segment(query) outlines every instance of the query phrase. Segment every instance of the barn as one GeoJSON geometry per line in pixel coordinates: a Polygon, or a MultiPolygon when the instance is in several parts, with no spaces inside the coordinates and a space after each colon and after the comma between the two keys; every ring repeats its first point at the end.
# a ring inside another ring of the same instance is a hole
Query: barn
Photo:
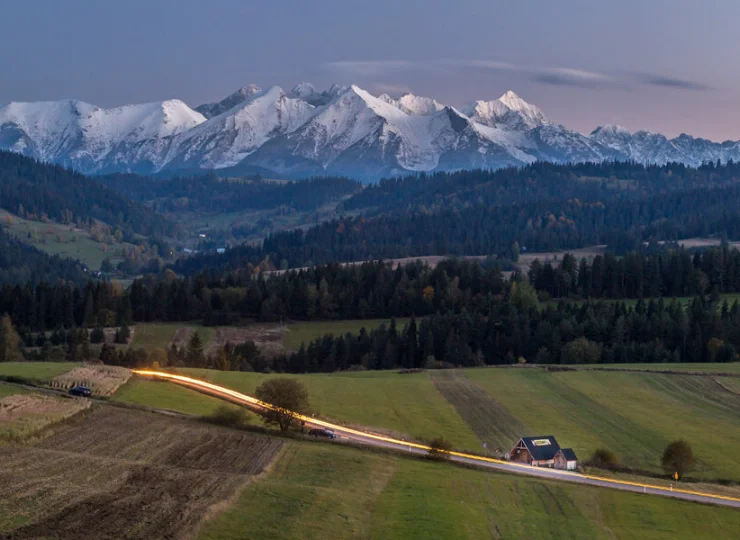
{"type": "Polygon", "coordinates": [[[523,463],[534,466],[555,468],[567,470],[575,470],[577,466],[577,458],[574,452],[571,448],[567,448],[561,449],[554,436],[522,437],[516,444],[509,454],[509,459],[514,462],[523,463]]]}

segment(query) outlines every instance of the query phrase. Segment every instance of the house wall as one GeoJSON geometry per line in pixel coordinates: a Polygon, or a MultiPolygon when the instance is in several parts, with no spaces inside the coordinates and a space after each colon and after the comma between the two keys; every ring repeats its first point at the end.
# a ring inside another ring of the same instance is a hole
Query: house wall
{"type": "Polygon", "coordinates": [[[510,460],[514,462],[523,463],[529,464],[532,460],[531,455],[526,448],[522,448],[516,447],[510,454],[510,460]]]}

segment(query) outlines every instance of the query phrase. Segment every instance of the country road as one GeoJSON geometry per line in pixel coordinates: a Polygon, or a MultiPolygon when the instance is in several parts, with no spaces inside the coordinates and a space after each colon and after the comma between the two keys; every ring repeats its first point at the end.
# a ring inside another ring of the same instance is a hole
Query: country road
{"type": "MultiPolygon", "coordinates": [[[[559,481],[563,481],[645,494],[669,497],[696,502],[740,508],[740,498],[704,493],[681,488],[671,489],[654,485],[625,481],[561,470],[535,467],[461,452],[451,451],[450,460],[458,463],[559,481]]],[[[330,429],[337,433],[339,438],[364,445],[386,448],[417,455],[426,455],[430,448],[423,444],[391,438],[379,434],[363,431],[297,414],[296,418],[304,421],[306,425],[330,429]]],[[[163,372],[144,370],[132,370],[137,375],[165,380],[189,387],[198,391],[245,406],[256,411],[274,408],[270,405],[253,397],[204,381],[185,376],[163,372]]]]}

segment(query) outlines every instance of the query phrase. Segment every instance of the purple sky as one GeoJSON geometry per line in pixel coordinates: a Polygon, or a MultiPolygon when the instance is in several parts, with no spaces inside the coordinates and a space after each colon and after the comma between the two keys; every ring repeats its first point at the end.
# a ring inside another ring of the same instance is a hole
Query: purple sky
{"type": "Polygon", "coordinates": [[[599,124],[618,123],[632,130],[647,129],[673,136],[683,132],[716,140],[740,139],[740,41],[736,27],[740,16],[740,3],[735,0],[504,0],[375,0],[371,1],[299,0],[210,0],[128,0],[116,3],[98,0],[27,0],[3,4],[0,38],[0,102],[75,98],[106,106],[178,97],[193,106],[218,99],[247,84],[289,87],[306,80],[320,88],[335,83],[355,83],[375,93],[412,91],[457,106],[476,99],[494,99],[510,88],[539,107],[553,120],[587,133],[599,124]]]}

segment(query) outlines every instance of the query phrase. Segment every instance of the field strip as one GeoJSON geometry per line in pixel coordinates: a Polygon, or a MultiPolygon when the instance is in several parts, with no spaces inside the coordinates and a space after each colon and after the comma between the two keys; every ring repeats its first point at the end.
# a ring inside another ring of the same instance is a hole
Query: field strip
{"type": "MultiPolygon", "coordinates": [[[[609,487],[650,494],[681,498],[687,500],[732,506],[740,508],[740,498],[712,494],[676,488],[667,489],[661,486],[608,478],[591,475],[587,475],[554,469],[540,468],[467,453],[452,451],[448,453],[454,461],[475,465],[485,466],[506,471],[558,480],[568,481],[604,487],[609,487]]],[[[259,410],[284,410],[245,394],[198,379],[170,373],[146,370],[133,370],[136,374],[148,377],[159,378],[186,385],[259,410]]],[[[416,454],[428,452],[432,448],[426,445],[395,439],[334,424],[299,414],[293,413],[295,418],[308,424],[330,429],[349,436],[359,442],[384,446],[416,454]]]]}
{"type": "Polygon", "coordinates": [[[474,382],[467,378],[462,371],[454,370],[441,370],[431,374],[431,378],[437,390],[455,409],[476,435],[487,447],[491,451],[506,452],[508,448],[512,447],[521,435],[528,431],[522,422],[500,403],[474,382]]]}

